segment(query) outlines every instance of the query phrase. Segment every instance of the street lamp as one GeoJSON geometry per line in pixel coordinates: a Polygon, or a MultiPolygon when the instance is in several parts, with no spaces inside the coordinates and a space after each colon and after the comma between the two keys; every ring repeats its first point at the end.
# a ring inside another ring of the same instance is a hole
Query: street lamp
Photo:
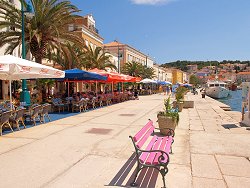
{"type": "MultiPolygon", "coordinates": [[[[25,2],[21,1],[21,14],[22,18],[21,22],[22,26],[22,58],[25,59],[26,59],[26,55],[25,40],[25,28],[24,17],[25,13],[31,13],[32,11],[31,5],[29,4],[27,4],[27,7],[25,11],[24,8],[24,3],[25,2]]],[[[27,88],[27,83],[26,79],[23,79],[22,82],[22,91],[20,96],[20,100],[21,102],[25,102],[26,104],[26,106],[30,106],[31,101],[30,98],[30,94],[27,88]]]]}
{"type": "MultiPolygon", "coordinates": [[[[119,50],[120,52],[119,43],[116,39],[115,42],[117,42],[118,52],[117,51],[118,56],[117,54],[118,60],[118,73],[120,73],[120,55],[119,50]]],[[[120,91],[120,83],[118,83],[118,91],[120,91]]]]}

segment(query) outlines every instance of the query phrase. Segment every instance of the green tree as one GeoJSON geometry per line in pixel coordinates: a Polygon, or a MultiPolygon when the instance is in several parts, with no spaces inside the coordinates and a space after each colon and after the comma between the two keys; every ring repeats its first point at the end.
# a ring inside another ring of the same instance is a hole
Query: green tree
{"type": "Polygon", "coordinates": [[[77,45],[68,43],[66,45],[61,48],[61,50],[57,50],[51,51],[47,54],[46,58],[61,66],[63,70],[77,68],[81,69],[83,67],[84,55],[84,48],[79,48],[77,45]]]}
{"type": "Polygon", "coordinates": [[[195,75],[191,75],[189,79],[189,83],[195,85],[195,86],[200,83],[200,82],[197,76],[195,75]]]}
{"type": "Polygon", "coordinates": [[[133,61],[131,62],[127,62],[122,68],[122,73],[132,76],[136,77],[140,77],[141,76],[142,68],[143,68],[141,64],[137,62],[133,61]]]}
{"type": "Polygon", "coordinates": [[[36,82],[36,86],[41,92],[42,96],[42,100],[45,101],[46,101],[46,100],[49,95],[49,92],[51,88],[55,83],[56,82],[52,79],[37,79],[36,82]],[[48,93],[46,93],[46,89],[47,91],[48,93]]]}
{"type": "Polygon", "coordinates": [[[155,76],[155,72],[153,68],[152,67],[142,66],[142,70],[140,78],[141,77],[143,79],[147,78],[151,79],[155,76]]]}
{"type": "Polygon", "coordinates": [[[97,47],[94,49],[93,50],[91,46],[85,48],[86,50],[83,55],[82,62],[82,66],[86,68],[86,69],[90,69],[97,68],[101,70],[105,70],[107,68],[117,69],[117,67],[113,64],[112,64],[110,60],[111,56],[108,52],[104,52],[102,48],[101,47],[97,47]]]}
{"type": "Polygon", "coordinates": [[[132,62],[128,62],[123,66],[122,71],[125,74],[136,77],[141,77],[142,79],[147,78],[153,78],[155,72],[153,68],[145,66],[140,63],[133,61],[132,62]]]}
{"type": "MultiPolygon", "coordinates": [[[[82,39],[77,35],[73,32],[68,31],[67,25],[71,23],[78,17],[76,14],[79,10],[76,6],[72,5],[70,1],[50,0],[31,0],[34,12],[33,18],[25,17],[25,37],[27,53],[29,50],[35,59],[40,64],[48,51],[48,49],[53,50],[55,49],[60,50],[64,46],[66,41],[78,44],[80,47],[82,39]]],[[[8,2],[4,0],[0,0],[0,17],[3,18],[0,22],[0,28],[12,28],[0,32],[0,47],[7,46],[5,53],[8,54],[12,54],[15,48],[20,47],[22,40],[21,25],[21,10],[17,9],[13,4],[8,2]]]]}

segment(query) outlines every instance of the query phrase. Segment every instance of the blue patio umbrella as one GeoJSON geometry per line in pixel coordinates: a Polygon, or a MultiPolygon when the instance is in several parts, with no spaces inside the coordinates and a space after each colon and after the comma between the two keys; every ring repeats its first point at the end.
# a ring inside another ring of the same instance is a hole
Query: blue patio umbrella
{"type": "MultiPolygon", "coordinates": [[[[70,70],[65,70],[65,75],[64,79],[59,79],[60,81],[64,81],[68,82],[73,81],[79,82],[77,81],[87,81],[91,80],[96,81],[96,85],[97,83],[97,81],[103,81],[107,80],[107,77],[105,76],[99,75],[99,74],[86,71],[78,69],[68,69],[70,70]]],[[[68,97],[69,95],[69,83],[68,85],[68,97]]]]}
{"type": "Polygon", "coordinates": [[[78,69],[71,69],[69,70],[65,70],[65,78],[63,79],[70,80],[77,80],[81,81],[82,80],[93,80],[97,81],[104,80],[104,81],[108,79],[106,78],[108,77],[104,76],[94,73],[78,69]]]}
{"type": "Polygon", "coordinates": [[[163,85],[171,85],[173,83],[166,81],[157,81],[158,84],[163,85]]]}
{"type": "Polygon", "coordinates": [[[192,87],[192,84],[186,84],[188,83],[184,84],[181,86],[188,87],[192,87]]]}

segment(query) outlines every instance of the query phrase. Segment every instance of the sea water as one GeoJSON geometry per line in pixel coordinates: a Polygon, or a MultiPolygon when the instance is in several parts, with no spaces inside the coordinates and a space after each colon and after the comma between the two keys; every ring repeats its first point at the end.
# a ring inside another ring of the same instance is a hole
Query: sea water
{"type": "Polygon", "coordinates": [[[234,91],[230,91],[229,96],[227,98],[219,99],[217,100],[219,101],[230,106],[233,112],[234,111],[240,111],[241,113],[242,101],[242,90],[238,90],[234,91]]]}

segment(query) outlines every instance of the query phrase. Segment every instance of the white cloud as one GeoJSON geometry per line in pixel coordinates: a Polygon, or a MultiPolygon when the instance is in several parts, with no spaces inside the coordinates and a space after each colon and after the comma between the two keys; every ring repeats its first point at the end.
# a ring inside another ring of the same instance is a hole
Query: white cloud
{"type": "Polygon", "coordinates": [[[175,0],[130,0],[135,4],[141,4],[150,5],[165,4],[173,1],[175,0]]]}

